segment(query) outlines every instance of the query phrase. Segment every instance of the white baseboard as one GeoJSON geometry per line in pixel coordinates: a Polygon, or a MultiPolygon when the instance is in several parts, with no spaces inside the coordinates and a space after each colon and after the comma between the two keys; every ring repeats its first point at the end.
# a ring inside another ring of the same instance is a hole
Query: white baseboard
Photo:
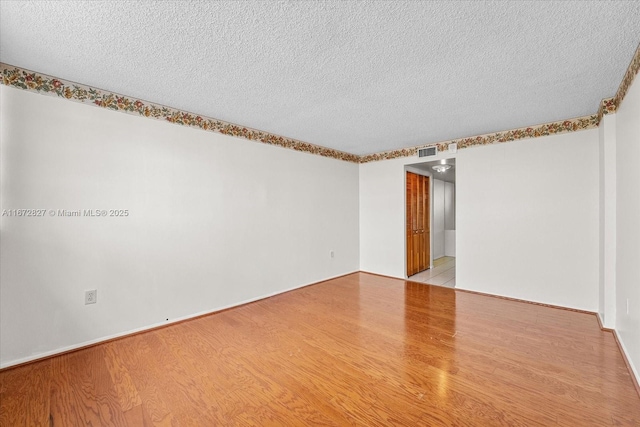
{"type": "Polygon", "coordinates": [[[211,314],[228,309],[271,297],[297,289],[323,282],[329,280],[358,272],[360,270],[356,270],[351,272],[335,275],[321,280],[303,284],[256,297],[231,304],[177,318],[167,322],[157,323],[115,334],[91,340],[45,352],[39,353],[22,358],[11,360],[0,364],[1,369],[30,362],[83,348],[119,338],[169,325],[205,315],[211,314]]]}
{"type": "Polygon", "coordinates": [[[598,319],[599,323],[599,325],[602,327],[600,328],[604,328],[604,319],[602,317],[600,312],[597,312],[595,313],[598,319]]]}
{"type": "Polygon", "coordinates": [[[640,376],[637,369],[634,364],[624,343],[621,336],[618,331],[614,329],[614,333],[616,334],[617,340],[629,366],[631,370],[631,374],[634,376],[637,383],[640,384],[640,376]]]}

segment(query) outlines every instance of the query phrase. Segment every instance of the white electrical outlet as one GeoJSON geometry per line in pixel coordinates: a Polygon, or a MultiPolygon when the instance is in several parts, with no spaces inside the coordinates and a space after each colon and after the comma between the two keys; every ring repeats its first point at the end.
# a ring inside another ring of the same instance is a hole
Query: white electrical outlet
{"type": "Polygon", "coordinates": [[[95,290],[91,290],[85,291],[85,305],[90,304],[95,304],[97,301],[97,290],[93,289],[95,290]]]}

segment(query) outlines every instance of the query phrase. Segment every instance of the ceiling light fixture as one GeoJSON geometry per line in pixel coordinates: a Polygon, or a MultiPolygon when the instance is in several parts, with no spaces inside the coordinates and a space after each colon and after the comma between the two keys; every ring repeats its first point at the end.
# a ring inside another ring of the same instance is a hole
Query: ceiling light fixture
{"type": "Polygon", "coordinates": [[[438,165],[432,166],[432,169],[436,171],[436,172],[443,173],[452,167],[450,166],[452,165],[444,164],[440,164],[442,165],[438,165]]]}

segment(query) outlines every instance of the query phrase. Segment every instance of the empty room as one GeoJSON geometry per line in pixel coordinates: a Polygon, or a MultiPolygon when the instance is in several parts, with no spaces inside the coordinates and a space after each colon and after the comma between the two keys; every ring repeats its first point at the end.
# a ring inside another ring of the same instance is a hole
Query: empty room
{"type": "Polygon", "coordinates": [[[0,426],[640,426],[640,1],[0,1],[0,426]]]}

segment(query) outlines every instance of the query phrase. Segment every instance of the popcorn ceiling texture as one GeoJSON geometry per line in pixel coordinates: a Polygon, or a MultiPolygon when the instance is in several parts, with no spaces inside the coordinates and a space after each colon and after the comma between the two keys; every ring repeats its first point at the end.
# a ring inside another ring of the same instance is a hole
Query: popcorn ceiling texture
{"type": "Polygon", "coordinates": [[[154,105],[119,94],[108,92],[48,76],[0,63],[1,83],[7,86],[58,97],[103,108],[165,121],[175,124],[247,139],[281,147],[351,162],[358,163],[360,158],[356,155],[276,135],[191,113],[174,109],[170,107],[154,105]]]}
{"type": "Polygon", "coordinates": [[[68,2],[60,1],[6,2],[0,3],[0,58],[1,62],[156,104],[256,129],[357,155],[400,149],[530,126],[536,123],[564,122],[567,118],[594,116],[602,99],[615,96],[610,112],[620,101],[617,91],[640,39],[640,2],[135,2],[68,2]]]}
{"type": "MultiPolygon", "coordinates": [[[[151,104],[122,95],[104,91],[0,63],[1,84],[8,86],[42,94],[58,97],[103,108],[165,121],[175,124],[247,139],[271,145],[356,163],[363,163],[417,155],[418,149],[423,147],[412,147],[361,156],[308,143],[206,117],[168,107],[151,104]]],[[[599,114],[557,122],[455,140],[439,142],[435,144],[439,151],[446,151],[450,143],[455,143],[459,149],[482,145],[486,145],[588,129],[597,127],[602,114],[615,113],[614,97],[602,101],[599,114]]]]}

